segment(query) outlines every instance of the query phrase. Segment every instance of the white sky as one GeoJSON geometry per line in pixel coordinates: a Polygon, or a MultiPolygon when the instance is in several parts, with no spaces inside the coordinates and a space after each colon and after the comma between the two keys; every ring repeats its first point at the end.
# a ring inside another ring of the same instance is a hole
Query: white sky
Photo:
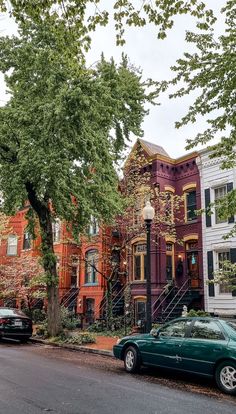
{"type": "MultiPolygon", "coordinates": [[[[186,44],[184,39],[186,30],[194,30],[194,22],[190,17],[182,16],[176,19],[175,27],[168,34],[167,39],[161,41],[156,39],[156,30],[154,26],[150,26],[139,29],[135,28],[129,28],[125,34],[126,44],[123,48],[115,46],[115,35],[114,28],[112,24],[105,28],[98,28],[95,33],[93,39],[92,48],[88,56],[88,63],[91,64],[99,60],[101,53],[104,52],[106,58],[114,57],[118,63],[122,52],[127,54],[132,64],[143,69],[143,78],[152,78],[156,80],[169,79],[171,76],[170,66],[175,64],[176,59],[182,56],[184,51],[190,50],[190,45],[186,44]]],[[[205,124],[201,118],[196,124],[189,125],[177,130],[174,126],[175,121],[180,119],[186,112],[188,107],[192,102],[192,98],[189,96],[181,99],[169,100],[167,96],[162,96],[159,100],[161,106],[152,107],[149,114],[146,118],[143,125],[144,133],[144,139],[163,146],[170,156],[175,157],[184,155],[186,139],[193,137],[198,132],[204,129],[205,124]]],[[[224,25],[222,17],[219,13],[220,8],[225,4],[225,0],[206,0],[207,4],[216,12],[219,17],[217,27],[217,35],[224,30],[224,25]]],[[[13,21],[8,18],[0,16],[0,35],[10,35],[17,32],[13,21]]],[[[0,105],[3,105],[7,99],[3,77],[0,73],[0,105]]],[[[103,0],[104,6],[109,5],[109,0],[103,0]]]]}

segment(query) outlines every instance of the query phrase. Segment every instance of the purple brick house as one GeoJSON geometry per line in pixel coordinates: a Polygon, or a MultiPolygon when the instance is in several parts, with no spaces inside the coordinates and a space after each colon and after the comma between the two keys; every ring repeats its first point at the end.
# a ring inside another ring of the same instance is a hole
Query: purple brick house
{"type": "MultiPolygon", "coordinates": [[[[196,215],[196,210],[201,208],[199,171],[196,162],[197,152],[187,154],[177,159],[172,159],[160,146],[138,139],[131,152],[139,148],[145,158],[145,168],[150,171],[152,185],[159,188],[160,192],[165,192],[182,197],[180,209],[172,214],[176,232],[176,239],[159,236],[153,227],[151,231],[151,263],[152,321],[165,321],[181,315],[183,307],[199,309],[203,309],[203,287],[202,243],[201,216],[196,215]]],[[[131,239],[127,257],[127,271],[131,289],[131,293],[134,307],[135,324],[146,320],[146,237],[144,233],[131,239]]]]}

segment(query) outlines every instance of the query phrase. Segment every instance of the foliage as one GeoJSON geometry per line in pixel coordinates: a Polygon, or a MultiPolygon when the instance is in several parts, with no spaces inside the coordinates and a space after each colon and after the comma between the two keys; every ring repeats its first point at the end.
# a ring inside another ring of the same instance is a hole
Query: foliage
{"type": "Polygon", "coordinates": [[[235,292],[236,292],[236,263],[231,263],[230,261],[226,260],[224,261],[219,263],[219,269],[214,271],[212,280],[208,281],[209,284],[213,284],[212,283],[220,285],[226,288],[230,291],[235,292]]]}
{"type": "MultiPolygon", "coordinates": [[[[184,53],[184,56],[178,59],[175,66],[171,67],[175,75],[171,81],[165,81],[160,84],[160,91],[166,90],[169,87],[176,89],[170,94],[170,98],[181,98],[194,92],[196,96],[186,115],[184,115],[180,121],[176,122],[176,128],[179,128],[189,123],[195,123],[200,116],[206,120],[208,125],[204,131],[200,132],[193,138],[187,140],[187,149],[191,149],[199,144],[207,144],[217,137],[219,138],[219,142],[210,147],[212,151],[211,157],[219,157],[219,161],[223,169],[231,168],[236,165],[235,149],[236,137],[236,124],[235,120],[236,108],[236,96],[235,92],[236,84],[235,72],[236,58],[235,50],[236,44],[236,30],[235,26],[236,10],[236,6],[235,1],[227,0],[220,13],[224,16],[225,23],[224,27],[225,31],[217,38],[215,34],[215,26],[205,27],[200,25],[197,33],[187,32],[186,37],[186,42],[191,43],[195,49],[193,53],[184,53]]],[[[230,217],[236,213],[236,189],[225,195],[227,196],[217,202],[217,207],[219,215],[222,219],[230,217]]],[[[236,225],[229,235],[230,236],[234,235],[236,231],[236,225]]]]}
{"type": "Polygon", "coordinates": [[[58,286],[58,277],[56,269],[56,259],[53,248],[52,224],[56,216],[71,223],[75,238],[89,222],[92,214],[97,218],[109,222],[115,213],[120,212],[122,204],[117,190],[118,182],[115,165],[123,150],[131,132],[137,135],[143,135],[140,126],[147,111],[143,108],[146,101],[151,101],[156,97],[154,92],[147,93],[147,88],[153,85],[151,81],[144,82],[139,72],[129,65],[127,58],[123,56],[122,62],[117,66],[112,59],[109,63],[102,57],[100,62],[92,69],[86,67],[83,59],[59,41],[57,30],[45,20],[36,24],[27,20],[20,22],[19,37],[0,37],[0,70],[4,73],[7,86],[11,97],[8,103],[0,109],[0,184],[4,201],[4,210],[11,215],[24,204],[27,198],[40,225],[42,261],[46,277],[48,305],[49,330],[54,337],[60,330],[58,286]]]}
{"type": "Polygon", "coordinates": [[[95,335],[89,332],[84,332],[86,331],[82,332],[75,332],[73,333],[68,336],[64,334],[61,335],[57,337],[51,337],[49,340],[49,342],[61,344],[68,344],[81,345],[91,343],[96,343],[96,339],[95,335]]]}
{"type": "Polygon", "coordinates": [[[203,310],[198,310],[190,309],[187,314],[188,317],[208,317],[211,315],[203,310]]]}
{"type": "Polygon", "coordinates": [[[200,0],[159,0],[155,2],[148,0],[138,2],[133,0],[110,0],[108,9],[104,8],[103,0],[81,0],[76,2],[72,0],[65,1],[55,0],[40,1],[30,0],[25,1],[11,0],[10,8],[8,0],[0,0],[0,10],[9,12],[15,19],[19,23],[25,22],[26,19],[31,20],[37,24],[42,21],[49,25],[53,26],[59,42],[64,41],[67,46],[80,52],[83,49],[87,50],[91,42],[90,33],[96,29],[98,25],[105,26],[114,18],[115,24],[117,45],[121,45],[125,43],[124,34],[126,26],[142,27],[148,24],[157,26],[157,37],[161,39],[166,38],[166,32],[174,26],[174,16],[179,15],[188,14],[200,20],[200,24],[205,28],[210,26],[214,21],[213,12],[206,7],[207,2],[200,0]]]}
{"type": "Polygon", "coordinates": [[[0,298],[5,299],[15,299],[24,303],[24,305],[28,310],[31,315],[32,308],[36,306],[39,299],[45,298],[45,280],[43,270],[37,257],[26,256],[14,257],[14,267],[11,261],[4,265],[0,265],[0,298]]]}
{"type": "Polygon", "coordinates": [[[62,306],[60,307],[61,319],[62,327],[66,329],[72,330],[76,328],[77,326],[78,321],[74,314],[69,311],[67,307],[62,306]]]}

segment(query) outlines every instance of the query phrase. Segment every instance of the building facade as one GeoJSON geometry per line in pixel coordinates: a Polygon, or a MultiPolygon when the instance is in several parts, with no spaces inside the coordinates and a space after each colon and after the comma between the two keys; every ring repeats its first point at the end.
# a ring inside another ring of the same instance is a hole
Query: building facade
{"type": "MultiPolygon", "coordinates": [[[[201,201],[199,171],[196,162],[197,153],[188,154],[178,159],[171,159],[163,148],[139,139],[135,146],[135,150],[139,146],[146,159],[145,168],[151,172],[151,185],[161,192],[167,192],[171,196],[176,195],[182,198],[182,203],[178,212],[172,212],[176,235],[175,239],[167,236],[161,237],[153,225],[151,236],[151,269],[152,315],[153,320],[167,320],[171,317],[180,315],[184,305],[188,307],[203,308],[203,292],[202,243],[201,216],[196,214],[196,210],[201,208],[201,201]]],[[[145,320],[146,306],[146,234],[144,233],[132,239],[127,262],[129,279],[134,306],[135,322],[145,320]]]]}
{"type": "MultiPolygon", "coordinates": [[[[213,207],[211,215],[204,214],[202,222],[203,244],[203,269],[205,288],[205,309],[212,314],[217,315],[229,316],[236,315],[236,298],[225,284],[209,284],[209,280],[213,279],[214,275],[214,271],[216,271],[220,268],[222,261],[229,260],[234,263],[236,260],[236,237],[231,237],[227,240],[223,238],[233,229],[235,221],[235,217],[230,217],[225,220],[220,219],[217,212],[217,208],[213,207]]],[[[236,186],[236,169],[221,170],[221,165],[222,159],[216,158],[210,158],[210,150],[204,150],[199,153],[198,164],[200,174],[201,186],[202,206],[204,209],[209,207],[209,205],[224,196],[236,186]]]]}

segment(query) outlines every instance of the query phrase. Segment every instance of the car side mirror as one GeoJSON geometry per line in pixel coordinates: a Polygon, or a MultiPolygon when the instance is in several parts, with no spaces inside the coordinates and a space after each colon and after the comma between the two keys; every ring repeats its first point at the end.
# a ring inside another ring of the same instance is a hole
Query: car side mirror
{"type": "Polygon", "coordinates": [[[155,328],[152,328],[150,332],[151,335],[156,338],[156,336],[157,338],[159,334],[159,330],[155,328]]]}

